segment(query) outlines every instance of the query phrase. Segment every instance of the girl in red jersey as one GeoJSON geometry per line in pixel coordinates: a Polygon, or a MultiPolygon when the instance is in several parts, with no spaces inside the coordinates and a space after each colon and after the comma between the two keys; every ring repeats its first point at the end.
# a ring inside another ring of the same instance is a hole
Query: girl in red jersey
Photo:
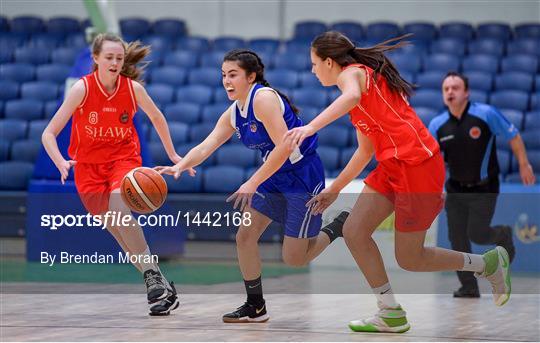
{"type": "Polygon", "coordinates": [[[376,169],[367,176],[363,190],[345,224],[343,234],[349,248],[377,298],[380,311],[374,316],[367,319],[349,322],[349,326],[353,331],[370,332],[405,332],[410,328],[405,312],[396,301],[391,289],[380,252],[371,235],[382,221],[395,211],[395,252],[397,261],[402,268],[412,271],[443,271],[466,270],[476,272],[478,276],[484,276],[491,282],[495,303],[500,306],[508,300],[511,286],[508,265],[508,253],[500,246],[482,255],[475,255],[434,247],[424,247],[425,233],[443,206],[444,163],[437,143],[417,116],[407,101],[412,92],[412,86],[400,76],[393,64],[385,57],[384,52],[399,48],[406,43],[388,44],[404,38],[398,37],[368,48],[357,48],[347,37],[337,32],[326,32],[316,37],[311,46],[312,71],[324,86],[338,86],[342,94],[337,99],[306,126],[290,130],[285,137],[289,144],[296,145],[333,121],[350,111],[350,120],[357,130],[358,148],[347,165],[332,184],[313,199],[315,213],[321,212],[333,202],[342,188],[359,175],[374,154],[379,163],[376,169]]]}
{"type": "MultiPolygon", "coordinates": [[[[102,215],[108,211],[114,211],[118,214],[131,215],[130,210],[121,198],[119,189],[123,177],[132,169],[141,166],[139,139],[133,123],[133,117],[139,105],[149,117],[159,136],[169,157],[173,163],[178,163],[181,159],[175,151],[165,118],[149,96],[139,81],[142,71],[137,65],[150,51],[149,47],[141,46],[139,42],[127,44],[119,37],[109,34],[99,34],[92,44],[93,72],[78,80],[70,90],[61,106],[44,131],[42,137],[42,141],[47,152],[60,172],[62,184],[67,179],[70,167],[74,166],[74,175],[76,188],[85,207],[92,215],[102,215]],[[58,148],[56,138],[66,124],[73,115],[71,139],[68,152],[71,160],[65,160],[58,148]]],[[[166,281],[156,263],[145,261],[155,261],[150,252],[142,230],[132,217],[129,226],[123,227],[108,224],[107,228],[125,252],[131,255],[138,255],[140,263],[136,263],[135,267],[142,272],[147,289],[148,303],[153,304],[150,310],[151,315],[166,315],[179,306],[174,286],[166,281]]]]}

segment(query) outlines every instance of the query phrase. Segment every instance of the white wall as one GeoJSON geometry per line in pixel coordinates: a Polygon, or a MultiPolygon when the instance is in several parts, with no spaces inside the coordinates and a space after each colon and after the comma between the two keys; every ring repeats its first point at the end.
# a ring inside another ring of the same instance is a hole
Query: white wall
{"type": "MultiPolygon", "coordinates": [[[[383,0],[377,1],[288,0],[284,1],[274,0],[215,0],[137,1],[116,0],[111,2],[116,6],[116,12],[119,17],[141,16],[151,19],[166,17],[177,17],[185,20],[192,34],[214,37],[220,35],[235,35],[247,38],[265,36],[278,37],[282,34],[290,38],[295,22],[302,20],[315,19],[330,23],[341,20],[355,20],[365,24],[379,20],[388,20],[400,23],[416,20],[425,20],[437,23],[456,20],[461,20],[476,23],[491,21],[503,21],[513,24],[521,22],[540,21],[540,1],[465,1],[461,0],[447,1],[429,0],[387,1],[383,0]],[[282,9],[285,15],[280,17],[282,9]]],[[[83,18],[87,17],[82,0],[63,1],[49,0],[0,0],[0,13],[9,17],[28,14],[38,15],[46,18],[61,15],[69,15],[83,18]]]]}

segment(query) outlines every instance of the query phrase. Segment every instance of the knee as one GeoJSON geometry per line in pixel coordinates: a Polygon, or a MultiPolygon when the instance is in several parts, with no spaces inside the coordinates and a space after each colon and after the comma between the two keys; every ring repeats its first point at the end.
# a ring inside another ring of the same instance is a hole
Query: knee
{"type": "Polygon", "coordinates": [[[298,254],[288,254],[284,252],[283,251],[282,256],[283,260],[286,265],[294,267],[300,267],[304,266],[308,264],[308,262],[305,257],[298,254]]]}
{"type": "Polygon", "coordinates": [[[403,269],[409,271],[421,271],[420,264],[421,259],[419,255],[410,251],[405,251],[397,249],[396,250],[395,254],[398,265],[403,269]]]}
{"type": "Polygon", "coordinates": [[[343,237],[347,245],[362,245],[370,239],[370,235],[365,234],[364,231],[366,231],[358,227],[356,227],[348,221],[344,224],[343,231],[343,237]]]}
{"type": "Polygon", "coordinates": [[[254,230],[246,229],[244,228],[240,228],[237,233],[236,236],[236,242],[237,246],[247,246],[255,244],[257,244],[258,238],[253,233],[254,230]]]}

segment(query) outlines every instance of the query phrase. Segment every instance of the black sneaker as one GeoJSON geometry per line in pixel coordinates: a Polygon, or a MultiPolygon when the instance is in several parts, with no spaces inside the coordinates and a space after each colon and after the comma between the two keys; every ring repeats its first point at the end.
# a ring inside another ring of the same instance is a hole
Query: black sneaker
{"type": "Polygon", "coordinates": [[[513,260],[515,255],[515,247],[513,241],[513,231],[511,227],[509,226],[502,226],[501,228],[504,235],[504,240],[503,240],[498,244],[505,248],[509,256],[510,262],[510,264],[513,260]]]}
{"type": "Polygon", "coordinates": [[[238,308],[233,312],[223,315],[223,322],[228,323],[238,323],[259,322],[257,323],[265,322],[269,320],[269,316],[267,313],[265,303],[259,306],[252,305],[246,302],[242,306],[238,308]]]}
{"type": "Polygon", "coordinates": [[[151,316],[166,316],[170,314],[170,312],[178,308],[179,306],[179,302],[176,289],[173,282],[170,282],[170,288],[168,289],[168,293],[167,297],[151,307],[149,314],[151,316]]]}
{"type": "Polygon", "coordinates": [[[466,288],[462,287],[455,291],[454,290],[453,297],[458,298],[480,298],[480,293],[478,289],[472,288],[466,288]]]}
{"type": "Polygon", "coordinates": [[[150,270],[145,271],[143,275],[145,284],[147,289],[147,295],[148,303],[151,304],[163,299],[167,297],[168,294],[167,287],[162,276],[160,272],[154,270],[148,269],[150,270]]]}

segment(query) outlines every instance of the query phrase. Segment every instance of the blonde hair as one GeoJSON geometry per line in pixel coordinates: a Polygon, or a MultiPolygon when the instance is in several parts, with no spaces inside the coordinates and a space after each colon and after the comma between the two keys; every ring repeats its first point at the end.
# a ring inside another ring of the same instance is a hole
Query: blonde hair
{"type": "MultiPolygon", "coordinates": [[[[121,38],[115,34],[107,33],[103,33],[96,36],[92,44],[92,54],[96,56],[101,52],[104,41],[108,41],[120,43],[124,49],[125,55],[124,60],[124,64],[120,73],[120,74],[142,83],[142,76],[147,63],[141,63],[146,56],[150,54],[151,50],[150,46],[143,46],[140,41],[135,41],[128,44],[121,38]]],[[[97,65],[94,61],[93,67],[93,71],[97,70],[97,65]]]]}

